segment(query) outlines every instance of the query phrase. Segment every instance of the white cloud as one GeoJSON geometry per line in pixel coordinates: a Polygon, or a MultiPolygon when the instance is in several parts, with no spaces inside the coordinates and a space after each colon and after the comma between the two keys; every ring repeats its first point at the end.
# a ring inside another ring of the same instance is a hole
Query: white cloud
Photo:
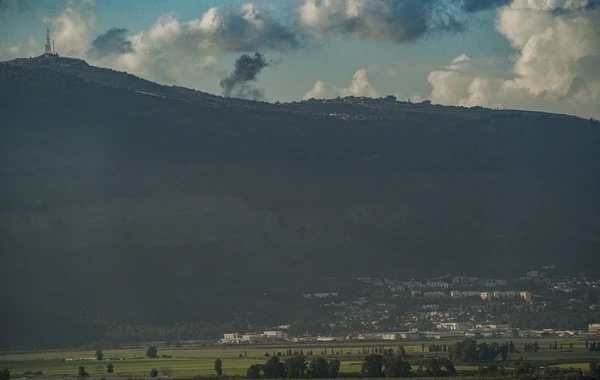
{"type": "Polygon", "coordinates": [[[510,42],[517,52],[508,71],[503,71],[496,67],[485,66],[481,61],[473,61],[464,55],[460,56],[443,69],[430,72],[428,81],[432,87],[431,101],[443,104],[457,104],[467,106],[479,105],[492,107],[533,109],[576,114],[588,117],[600,117],[600,77],[598,68],[600,63],[600,9],[589,9],[589,0],[514,0],[511,4],[498,10],[497,28],[510,42]],[[556,12],[557,8],[564,11],[556,12]]]}
{"type": "Polygon", "coordinates": [[[204,70],[211,67],[215,66],[217,63],[217,58],[214,56],[210,55],[200,59],[199,62],[194,65],[193,65],[192,69],[195,70],[204,70]]]}
{"type": "Polygon", "coordinates": [[[302,99],[304,100],[312,98],[320,99],[331,98],[338,96],[346,97],[347,96],[354,96],[377,97],[377,90],[369,83],[367,69],[361,68],[354,73],[353,78],[348,87],[338,88],[333,84],[322,81],[317,81],[311,90],[304,95],[302,99]]]}
{"type": "Polygon", "coordinates": [[[224,12],[216,8],[208,9],[200,18],[184,22],[172,14],[163,15],[147,29],[129,37],[133,51],[121,54],[102,61],[106,65],[163,83],[190,83],[197,79],[198,71],[214,66],[220,54],[231,52],[276,51],[286,51],[297,48],[298,44],[295,34],[272,17],[269,9],[250,4],[244,4],[237,10],[230,9],[224,12]]]}
{"type": "Polygon", "coordinates": [[[17,57],[20,55],[22,46],[21,43],[19,43],[17,44],[12,46],[7,49],[8,54],[13,57],[17,57]]]}
{"type": "Polygon", "coordinates": [[[56,49],[60,54],[72,57],[86,59],[86,52],[89,48],[90,38],[95,26],[95,20],[93,16],[86,18],[80,13],[72,7],[67,7],[60,15],[55,18],[50,20],[53,26],[53,30],[52,37],[55,41],[56,49]]]}
{"type": "Polygon", "coordinates": [[[9,60],[25,56],[31,57],[40,55],[39,48],[36,41],[33,37],[29,37],[28,40],[27,49],[24,49],[23,44],[19,42],[15,44],[10,46],[6,49],[0,52],[0,61],[9,60]]]}
{"type": "Polygon", "coordinates": [[[340,96],[357,96],[376,97],[378,93],[370,83],[368,79],[368,75],[366,69],[360,69],[355,72],[351,83],[348,87],[339,89],[340,96]]]}
{"type": "Polygon", "coordinates": [[[323,99],[332,98],[336,96],[337,92],[337,88],[333,85],[323,81],[317,81],[311,90],[304,95],[302,99],[305,100],[313,98],[318,99],[323,99]]]}

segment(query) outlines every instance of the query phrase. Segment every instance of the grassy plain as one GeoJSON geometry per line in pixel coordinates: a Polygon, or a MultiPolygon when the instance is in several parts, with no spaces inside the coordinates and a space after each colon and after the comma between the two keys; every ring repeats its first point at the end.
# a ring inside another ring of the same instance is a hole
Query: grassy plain
{"type": "MultiPolygon", "coordinates": [[[[251,364],[264,363],[267,359],[265,353],[273,354],[290,349],[307,351],[312,350],[316,356],[326,351],[325,357],[338,358],[342,363],[341,372],[360,372],[362,347],[383,346],[396,349],[401,344],[416,361],[421,354],[421,342],[387,342],[383,343],[357,342],[321,344],[230,346],[199,346],[167,347],[159,342],[135,348],[107,349],[103,350],[105,361],[88,360],[94,357],[94,351],[62,351],[54,350],[30,352],[0,352],[0,367],[8,367],[15,376],[22,376],[25,371],[43,371],[44,377],[53,376],[76,376],[79,366],[84,366],[90,375],[96,377],[134,377],[147,376],[152,368],[170,367],[176,377],[214,374],[214,359],[222,358],[224,374],[229,375],[245,375],[247,369],[251,364]],[[165,358],[149,359],[145,357],[146,346],[157,345],[159,355],[168,355],[173,357],[165,358]],[[114,372],[108,375],[105,371],[107,363],[114,364],[114,372]]],[[[552,339],[537,339],[541,348],[538,353],[523,353],[524,344],[534,342],[536,339],[513,339],[519,353],[512,355],[511,360],[519,357],[537,362],[541,365],[556,365],[566,368],[576,368],[587,369],[590,362],[600,361],[600,352],[590,352],[585,349],[585,339],[569,338],[552,339]],[[563,345],[563,350],[549,350],[549,344],[556,342],[563,345]]],[[[456,342],[451,340],[424,341],[425,347],[433,343],[450,345],[456,342]]],[[[479,365],[457,365],[458,370],[476,370],[479,365]]],[[[491,339],[485,341],[501,341],[491,339]]]]}

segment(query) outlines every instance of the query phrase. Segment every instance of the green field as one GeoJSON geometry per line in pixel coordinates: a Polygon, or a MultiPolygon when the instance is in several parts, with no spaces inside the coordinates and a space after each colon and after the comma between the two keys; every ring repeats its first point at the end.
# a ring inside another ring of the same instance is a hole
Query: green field
{"type": "MultiPolygon", "coordinates": [[[[42,371],[45,376],[76,376],[79,366],[84,366],[90,375],[96,377],[105,376],[132,377],[147,376],[152,368],[168,367],[173,371],[172,375],[177,377],[214,374],[214,359],[222,358],[224,375],[245,375],[247,369],[251,364],[264,363],[267,359],[265,352],[271,354],[290,349],[307,351],[312,350],[316,356],[326,350],[326,357],[339,359],[342,363],[341,372],[359,372],[361,365],[361,347],[382,346],[396,348],[403,345],[409,355],[413,356],[415,362],[421,354],[421,342],[387,342],[383,344],[362,342],[332,344],[317,344],[233,346],[167,347],[157,342],[158,355],[169,355],[173,358],[149,359],[145,357],[146,347],[109,350],[103,350],[105,361],[88,360],[94,357],[94,351],[68,351],[0,352],[0,366],[10,368],[14,376],[22,376],[25,371],[42,371]],[[105,371],[107,363],[115,365],[113,374],[108,375],[105,371]],[[333,354],[331,349],[335,352],[342,352],[342,356],[333,354]]],[[[572,338],[566,339],[556,339],[559,345],[563,344],[564,350],[549,350],[548,346],[554,339],[537,339],[542,349],[537,353],[518,353],[510,355],[513,360],[519,357],[537,362],[541,365],[554,365],[564,368],[574,368],[587,369],[591,361],[600,361],[600,352],[590,352],[585,349],[585,340],[572,338]],[[568,348],[573,342],[573,349],[568,348]]],[[[485,365],[490,363],[474,363],[474,365],[456,365],[458,371],[476,370],[479,365],[485,365]]],[[[526,343],[532,343],[535,339],[514,339],[515,346],[520,352],[526,343]]],[[[426,348],[431,343],[452,345],[455,341],[425,341],[426,348]]],[[[508,361],[507,368],[511,365],[508,361]]]]}

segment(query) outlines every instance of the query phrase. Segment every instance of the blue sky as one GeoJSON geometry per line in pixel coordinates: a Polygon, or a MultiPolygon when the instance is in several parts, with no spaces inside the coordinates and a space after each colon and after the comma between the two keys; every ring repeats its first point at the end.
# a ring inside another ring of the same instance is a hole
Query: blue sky
{"type": "Polygon", "coordinates": [[[573,99],[565,99],[566,94],[573,94],[574,85],[581,78],[596,77],[580,72],[581,59],[595,60],[599,55],[595,41],[583,41],[585,46],[562,57],[557,57],[555,37],[546,37],[553,27],[564,35],[565,51],[575,42],[597,38],[598,9],[588,6],[595,0],[578,0],[582,6],[560,14],[554,9],[568,3],[560,0],[552,0],[554,7],[532,5],[525,0],[381,0],[296,0],[292,1],[148,0],[5,0],[0,17],[0,60],[42,52],[46,25],[50,27],[59,53],[85,59],[96,65],[127,71],[159,82],[176,84],[216,94],[221,92],[219,81],[233,70],[236,58],[245,53],[261,52],[270,62],[251,85],[261,89],[268,101],[300,101],[312,88],[320,98],[346,94],[380,96],[392,94],[402,99],[430,99],[440,104],[481,105],[493,107],[554,110],[587,116],[598,116],[600,91],[595,82],[579,91],[573,99]],[[103,52],[100,59],[92,59],[87,52],[95,38],[112,28],[126,28],[119,43],[128,44],[124,51],[103,52]],[[193,28],[191,22],[200,21],[211,8],[217,8],[217,13],[231,29],[232,36],[221,38],[193,28]],[[252,30],[252,23],[242,25],[249,34],[256,33],[242,48],[232,48],[236,38],[234,29],[249,13],[246,4],[251,4],[260,21],[274,26],[257,32],[252,30]],[[298,37],[299,44],[290,49],[279,36],[271,40],[268,33],[282,28],[298,37]],[[491,5],[480,12],[459,12],[457,3],[474,1],[491,5]],[[439,14],[446,11],[460,22],[460,32],[441,24],[439,14]],[[535,67],[538,59],[556,60],[555,67],[551,63],[535,67]],[[589,21],[589,30],[580,30],[581,19],[589,21]],[[433,4],[430,8],[415,6],[418,1],[433,4]],[[533,25],[526,28],[522,25],[526,20],[533,25]],[[312,25],[309,17],[319,17],[312,25]],[[202,49],[198,47],[198,41],[204,41],[202,49]],[[560,69],[572,65],[572,71],[560,69]]]}

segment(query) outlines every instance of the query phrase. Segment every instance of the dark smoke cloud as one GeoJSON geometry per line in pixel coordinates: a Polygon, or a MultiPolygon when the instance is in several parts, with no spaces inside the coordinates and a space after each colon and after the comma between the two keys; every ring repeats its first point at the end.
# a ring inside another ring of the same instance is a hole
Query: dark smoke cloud
{"type": "Polygon", "coordinates": [[[131,41],[127,40],[127,34],[128,30],[124,28],[111,28],[110,30],[96,37],[91,44],[91,48],[86,54],[92,58],[97,59],[110,55],[116,55],[126,53],[134,52],[131,41]]]}
{"type": "Polygon", "coordinates": [[[254,100],[264,100],[264,91],[254,87],[251,83],[255,81],[257,77],[263,69],[269,65],[264,56],[258,52],[251,56],[245,54],[236,59],[234,72],[220,81],[220,86],[222,89],[222,94],[227,97],[231,97],[254,100]]]}

